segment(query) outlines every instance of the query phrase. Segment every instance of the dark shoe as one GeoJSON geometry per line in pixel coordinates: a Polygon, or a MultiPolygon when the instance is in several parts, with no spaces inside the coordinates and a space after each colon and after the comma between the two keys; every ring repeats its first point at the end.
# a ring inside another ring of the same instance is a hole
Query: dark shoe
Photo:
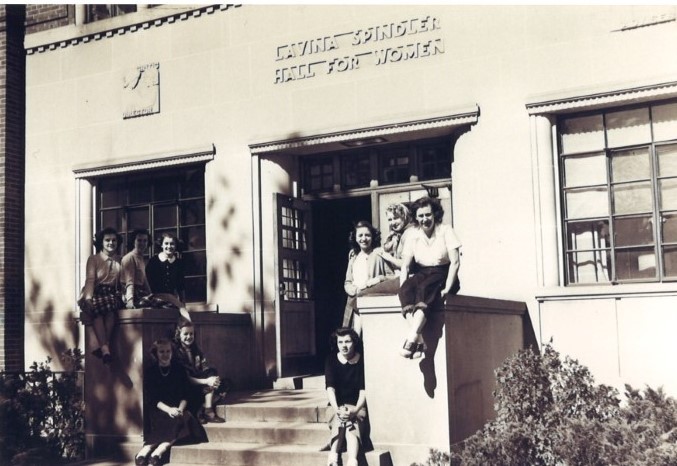
{"type": "Polygon", "coordinates": [[[406,340],[405,341],[401,350],[400,348],[400,355],[405,358],[412,359],[412,357],[417,348],[417,343],[412,341],[406,340]]]}
{"type": "Polygon", "coordinates": [[[138,466],[147,466],[148,464],[148,458],[144,456],[136,456],[135,459],[135,465],[138,466]]]}
{"type": "Polygon", "coordinates": [[[151,455],[148,464],[151,466],[162,466],[163,463],[162,462],[161,457],[153,455],[151,455]]]}
{"type": "Polygon", "coordinates": [[[112,362],[112,357],[110,353],[105,353],[107,354],[103,354],[102,359],[104,365],[110,365],[112,362]]]}
{"type": "Polygon", "coordinates": [[[96,348],[98,349],[93,350],[91,354],[96,357],[96,358],[101,359],[103,358],[103,354],[101,348],[96,348]]]}
{"type": "Polygon", "coordinates": [[[213,408],[207,410],[207,408],[204,412],[204,417],[206,420],[206,422],[215,423],[222,423],[226,422],[225,419],[217,415],[213,408]]]}

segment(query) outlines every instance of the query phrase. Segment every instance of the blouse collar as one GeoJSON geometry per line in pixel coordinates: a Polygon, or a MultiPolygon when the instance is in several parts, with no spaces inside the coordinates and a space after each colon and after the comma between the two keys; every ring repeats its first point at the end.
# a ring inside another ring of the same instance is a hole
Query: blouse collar
{"type": "Polygon", "coordinates": [[[337,357],[340,363],[346,365],[344,364],[349,364],[353,365],[358,363],[361,357],[361,355],[360,354],[356,352],[351,359],[348,359],[340,353],[337,353],[337,357]]]}

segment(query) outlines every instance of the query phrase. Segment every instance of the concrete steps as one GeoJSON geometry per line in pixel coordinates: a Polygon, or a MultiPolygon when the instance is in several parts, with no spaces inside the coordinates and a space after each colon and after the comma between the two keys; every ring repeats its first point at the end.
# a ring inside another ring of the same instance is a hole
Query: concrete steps
{"type": "MultiPolygon", "coordinates": [[[[319,450],[328,443],[329,433],[325,420],[327,402],[324,388],[307,389],[285,389],[230,393],[226,400],[226,405],[217,406],[217,412],[226,419],[226,423],[205,425],[210,442],[197,445],[174,446],[171,451],[170,466],[188,466],[226,464],[230,466],[314,466],[326,464],[327,453],[319,450]]],[[[382,451],[367,452],[361,464],[365,466],[392,466],[390,453],[382,451]]]]}

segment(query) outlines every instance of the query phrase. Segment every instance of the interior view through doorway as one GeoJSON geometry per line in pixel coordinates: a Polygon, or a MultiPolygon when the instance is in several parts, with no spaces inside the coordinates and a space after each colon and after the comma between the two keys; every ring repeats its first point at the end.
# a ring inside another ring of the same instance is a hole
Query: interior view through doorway
{"type": "Polygon", "coordinates": [[[348,239],[354,224],[361,220],[371,221],[372,217],[371,196],[364,196],[325,200],[316,200],[311,202],[313,218],[314,249],[313,253],[314,261],[315,330],[317,355],[314,373],[321,373],[323,369],[323,362],[329,353],[331,333],[341,325],[346,299],[344,284],[350,246],[348,239]]]}

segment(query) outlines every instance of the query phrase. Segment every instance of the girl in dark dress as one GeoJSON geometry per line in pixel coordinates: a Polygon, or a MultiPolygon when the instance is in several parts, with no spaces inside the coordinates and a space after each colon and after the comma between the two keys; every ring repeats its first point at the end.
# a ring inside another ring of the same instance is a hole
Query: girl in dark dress
{"type": "Polygon", "coordinates": [[[331,432],[330,447],[327,464],[331,466],[338,466],[338,458],[344,447],[348,457],[347,462],[343,463],[347,466],[358,466],[357,457],[360,451],[360,446],[364,450],[370,449],[370,443],[368,437],[368,425],[364,371],[364,364],[361,353],[358,352],[359,338],[356,332],[349,328],[340,328],[332,336],[332,347],[337,351],[331,353],[327,358],[325,365],[325,375],[326,387],[329,404],[327,411],[329,428],[331,432]]]}
{"type": "Polygon", "coordinates": [[[181,365],[175,362],[172,357],[172,343],[167,339],[158,339],[153,345],[151,352],[157,362],[150,366],[144,373],[144,414],[148,422],[144,431],[144,445],[135,458],[135,465],[140,466],[157,466],[162,464],[162,457],[175,442],[188,443],[198,443],[207,441],[206,433],[200,424],[186,408],[189,383],[186,374],[181,365]]]}
{"type": "Polygon", "coordinates": [[[226,421],[216,413],[214,406],[227,392],[229,385],[228,381],[221,380],[215,368],[208,366],[207,361],[203,353],[195,342],[195,329],[193,323],[182,317],[178,322],[175,335],[176,359],[185,369],[190,385],[189,389],[188,408],[197,418],[201,424],[212,423],[222,423],[226,421]]]}
{"type": "Polygon", "coordinates": [[[147,278],[154,297],[166,301],[171,307],[178,308],[183,308],[185,299],[184,286],[184,280],[185,274],[183,261],[178,255],[178,239],[171,233],[166,232],[161,235],[160,243],[161,247],[161,252],[150,259],[145,269],[147,278]]]}

